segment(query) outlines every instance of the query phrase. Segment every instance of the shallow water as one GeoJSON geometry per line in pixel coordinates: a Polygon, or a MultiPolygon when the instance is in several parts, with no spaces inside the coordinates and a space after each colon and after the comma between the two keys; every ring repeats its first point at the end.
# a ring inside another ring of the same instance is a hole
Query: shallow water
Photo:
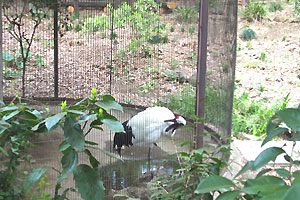
{"type": "Polygon", "coordinates": [[[148,160],[139,160],[119,161],[113,164],[104,167],[100,169],[100,175],[104,183],[105,189],[106,187],[106,192],[110,191],[111,189],[116,190],[121,190],[126,188],[137,184],[141,181],[147,181],[147,175],[150,170],[154,174],[158,171],[163,172],[167,174],[170,174],[175,171],[179,164],[175,160],[167,159],[169,160],[164,160],[151,160],[150,167],[148,160]]]}

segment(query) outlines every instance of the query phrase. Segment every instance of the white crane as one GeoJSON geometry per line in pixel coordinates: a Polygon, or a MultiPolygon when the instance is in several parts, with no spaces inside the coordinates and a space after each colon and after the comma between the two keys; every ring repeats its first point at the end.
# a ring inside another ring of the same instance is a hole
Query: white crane
{"type": "Polygon", "coordinates": [[[173,136],[175,133],[177,128],[181,126],[186,125],[186,120],[181,116],[175,115],[172,111],[167,108],[163,107],[151,107],[137,114],[127,121],[123,122],[125,132],[121,132],[115,133],[114,137],[113,146],[121,156],[121,150],[122,146],[130,146],[135,145],[145,147],[149,147],[148,156],[149,161],[150,159],[150,152],[153,145],[157,146],[156,142],[159,140],[162,134],[171,135],[173,136]]]}

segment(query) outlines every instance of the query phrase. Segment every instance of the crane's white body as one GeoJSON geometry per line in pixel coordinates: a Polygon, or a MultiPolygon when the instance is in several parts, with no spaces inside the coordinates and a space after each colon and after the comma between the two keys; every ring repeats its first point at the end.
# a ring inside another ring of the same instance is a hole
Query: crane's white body
{"type": "Polygon", "coordinates": [[[168,127],[174,123],[170,122],[165,122],[165,120],[175,119],[175,116],[172,111],[171,112],[168,108],[162,107],[150,107],[131,118],[128,122],[127,126],[132,128],[132,132],[135,138],[132,139],[132,143],[135,145],[140,146],[151,146],[160,139],[161,135],[164,134],[168,135],[175,134],[176,130],[172,133],[172,129],[166,132],[167,127],[168,127]]]}
{"type": "Polygon", "coordinates": [[[172,111],[167,108],[163,107],[150,107],[143,111],[138,113],[130,119],[122,123],[124,128],[124,132],[119,132],[115,133],[114,137],[113,146],[118,152],[121,156],[121,148],[124,146],[132,146],[132,145],[145,147],[149,147],[148,158],[150,161],[150,151],[153,145],[157,145],[156,143],[160,138],[162,134],[169,135],[175,135],[176,129],[182,126],[187,124],[184,118],[180,116],[176,116],[172,111]]]}

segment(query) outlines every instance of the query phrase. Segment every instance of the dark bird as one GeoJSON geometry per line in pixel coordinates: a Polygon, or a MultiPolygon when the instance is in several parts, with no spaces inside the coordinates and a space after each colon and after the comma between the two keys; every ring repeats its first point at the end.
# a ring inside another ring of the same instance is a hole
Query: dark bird
{"type": "Polygon", "coordinates": [[[171,111],[167,108],[163,107],[151,107],[137,114],[127,121],[123,122],[124,132],[119,132],[115,133],[114,137],[113,146],[121,157],[121,149],[123,145],[128,147],[133,145],[145,147],[149,147],[148,156],[149,161],[150,159],[150,151],[153,145],[157,146],[156,142],[160,139],[161,135],[175,135],[176,129],[181,126],[186,125],[186,120],[181,116],[176,115],[171,111]]]}

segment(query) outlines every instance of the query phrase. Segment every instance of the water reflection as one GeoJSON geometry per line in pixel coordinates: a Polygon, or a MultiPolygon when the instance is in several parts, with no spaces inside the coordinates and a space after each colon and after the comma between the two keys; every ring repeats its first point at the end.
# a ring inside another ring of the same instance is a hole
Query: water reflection
{"type": "Polygon", "coordinates": [[[128,187],[136,185],[140,182],[145,182],[151,180],[149,171],[155,175],[156,172],[158,172],[166,174],[170,174],[175,171],[178,165],[175,160],[151,160],[150,167],[147,160],[140,160],[136,161],[125,161],[123,162],[119,161],[110,165],[100,168],[100,175],[104,183],[105,189],[106,187],[106,192],[110,191],[111,189],[116,190],[121,190],[128,187]]]}

